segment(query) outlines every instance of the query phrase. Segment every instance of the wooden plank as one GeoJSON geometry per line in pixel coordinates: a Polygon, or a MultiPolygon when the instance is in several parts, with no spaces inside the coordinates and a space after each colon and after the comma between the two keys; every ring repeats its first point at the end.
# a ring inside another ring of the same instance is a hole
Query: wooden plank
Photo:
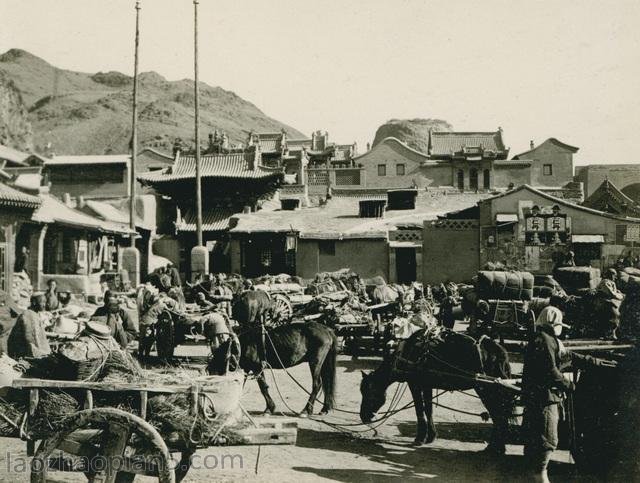
{"type": "MultiPolygon", "coordinates": [[[[34,388],[29,390],[29,404],[28,415],[30,418],[34,417],[36,412],[39,401],[39,388],[34,388]]],[[[30,438],[27,442],[27,456],[35,456],[35,441],[30,438]]]]}
{"type": "Polygon", "coordinates": [[[84,409],[93,409],[94,405],[94,403],[93,394],[91,390],[86,390],[85,393],[84,409]]]}
{"type": "Polygon", "coordinates": [[[266,428],[252,428],[250,427],[237,430],[230,430],[235,435],[231,438],[234,442],[234,445],[295,445],[297,438],[297,428],[284,428],[280,429],[266,428]]]}
{"type": "MultiPolygon", "coordinates": [[[[128,391],[145,391],[151,393],[179,393],[190,392],[192,387],[197,387],[199,392],[210,393],[219,393],[222,389],[212,384],[182,384],[158,386],[149,386],[132,383],[110,382],[95,382],[73,381],[53,380],[22,378],[13,381],[12,387],[19,389],[33,388],[62,389],[84,389],[109,392],[128,391]]],[[[228,382],[233,379],[220,379],[220,382],[228,382]]]]}
{"type": "Polygon", "coordinates": [[[147,414],[148,392],[146,391],[140,391],[140,416],[141,418],[146,420],[147,414]]]}

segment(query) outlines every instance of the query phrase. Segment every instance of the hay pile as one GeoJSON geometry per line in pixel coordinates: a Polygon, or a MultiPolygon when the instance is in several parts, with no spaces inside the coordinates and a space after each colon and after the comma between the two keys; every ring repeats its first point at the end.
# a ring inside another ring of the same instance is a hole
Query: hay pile
{"type": "MultiPolygon", "coordinates": [[[[181,447],[191,447],[218,444],[227,444],[234,440],[234,433],[226,428],[234,422],[231,415],[216,415],[213,406],[205,397],[196,417],[191,412],[191,399],[188,393],[149,396],[147,411],[147,420],[163,436],[181,447]]],[[[41,390],[36,416],[25,423],[29,404],[27,391],[10,389],[5,398],[0,398],[0,436],[19,437],[23,433],[31,435],[47,436],[61,428],[65,419],[80,410],[84,402],[82,391],[57,391],[41,390]]],[[[115,357],[110,357],[103,363],[99,376],[90,380],[105,382],[125,382],[151,386],[183,384],[202,375],[198,370],[179,367],[168,367],[161,370],[142,369],[136,360],[124,351],[114,351],[115,357]]],[[[94,407],[114,407],[139,416],[139,395],[134,392],[94,392],[94,407]]],[[[20,362],[20,366],[28,366],[25,375],[32,377],[51,378],[51,373],[60,370],[47,364],[51,358],[44,358],[30,363],[20,362]]]]}

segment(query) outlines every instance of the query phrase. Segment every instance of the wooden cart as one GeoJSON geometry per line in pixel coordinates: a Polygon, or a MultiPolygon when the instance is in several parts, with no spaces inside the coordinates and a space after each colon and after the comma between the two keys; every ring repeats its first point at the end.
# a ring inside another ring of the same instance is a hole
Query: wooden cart
{"type": "MultiPolygon", "coordinates": [[[[218,413],[230,416],[233,411],[242,411],[238,403],[244,379],[242,371],[223,376],[207,376],[206,383],[150,386],[131,383],[84,382],[19,378],[12,383],[14,388],[29,391],[29,405],[27,422],[37,414],[41,390],[61,390],[83,395],[84,409],[65,419],[59,430],[46,434],[26,434],[27,453],[34,457],[31,469],[31,482],[46,482],[48,470],[84,472],[90,482],[131,482],[137,474],[156,477],[162,483],[180,482],[190,468],[191,457],[197,449],[209,446],[226,444],[225,439],[220,437],[202,444],[186,442],[176,434],[161,434],[147,420],[147,402],[150,395],[183,393],[189,395],[191,403],[190,411],[196,417],[201,414],[202,404],[212,403],[218,413]],[[138,414],[111,407],[94,407],[94,393],[114,393],[137,394],[139,403],[138,414]],[[174,456],[179,453],[178,464],[174,456]]],[[[250,420],[253,426],[235,429],[232,424],[227,427],[234,436],[234,444],[296,444],[297,424],[294,419],[269,417],[250,420]]]]}

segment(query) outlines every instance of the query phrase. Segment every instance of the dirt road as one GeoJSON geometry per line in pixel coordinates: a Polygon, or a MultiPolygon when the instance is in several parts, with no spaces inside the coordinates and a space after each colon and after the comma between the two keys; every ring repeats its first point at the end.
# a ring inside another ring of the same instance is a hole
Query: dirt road
{"type": "MultiPolygon", "coordinates": [[[[414,436],[415,422],[413,409],[396,414],[374,432],[342,434],[321,422],[326,421],[350,424],[359,422],[358,415],[335,412],[322,418],[300,419],[297,446],[219,447],[198,452],[199,463],[209,468],[192,469],[184,481],[196,482],[213,481],[273,481],[284,482],[321,481],[407,481],[430,478],[452,481],[525,481],[522,475],[522,447],[514,440],[504,458],[492,459],[478,452],[484,448],[491,426],[479,418],[436,407],[435,414],[439,439],[431,445],[415,448],[410,445],[414,436]]],[[[375,358],[352,359],[347,356],[339,356],[337,398],[339,408],[350,411],[359,411],[361,370],[372,370],[380,361],[375,358]]],[[[0,437],[0,481],[27,482],[30,476],[15,465],[26,456],[24,443],[0,437]]],[[[291,416],[278,395],[276,382],[287,404],[296,410],[302,410],[307,397],[283,371],[275,371],[275,383],[269,373],[270,390],[279,410],[291,416]]],[[[589,481],[573,474],[574,468],[566,451],[557,451],[549,473],[553,481],[589,481]]],[[[478,399],[462,393],[441,395],[439,402],[445,405],[476,413],[484,411],[478,399]]],[[[255,381],[248,381],[242,401],[245,408],[252,413],[262,412],[265,406],[255,381]]],[[[289,372],[306,387],[311,387],[307,365],[300,365],[289,372]]],[[[86,481],[83,476],[55,472],[56,481],[86,481]]],[[[180,349],[181,354],[197,355],[206,349],[198,345],[180,349]]],[[[403,396],[403,403],[411,401],[408,389],[403,396]]],[[[396,388],[392,385],[388,394],[389,399],[396,388]]],[[[352,427],[360,431],[366,427],[352,427]]]]}

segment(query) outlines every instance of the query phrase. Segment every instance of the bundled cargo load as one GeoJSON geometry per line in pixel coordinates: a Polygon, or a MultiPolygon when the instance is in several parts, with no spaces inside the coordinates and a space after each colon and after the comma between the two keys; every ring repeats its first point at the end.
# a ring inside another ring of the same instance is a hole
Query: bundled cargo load
{"type": "Polygon", "coordinates": [[[476,286],[478,294],[481,299],[514,300],[533,300],[534,277],[530,272],[516,271],[479,271],[477,279],[476,286]]]}
{"type": "Polygon", "coordinates": [[[600,282],[601,278],[601,274],[600,269],[592,267],[580,266],[562,267],[555,270],[554,275],[555,278],[569,295],[578,295],[590,291],[595,290],[600,282]]]}

